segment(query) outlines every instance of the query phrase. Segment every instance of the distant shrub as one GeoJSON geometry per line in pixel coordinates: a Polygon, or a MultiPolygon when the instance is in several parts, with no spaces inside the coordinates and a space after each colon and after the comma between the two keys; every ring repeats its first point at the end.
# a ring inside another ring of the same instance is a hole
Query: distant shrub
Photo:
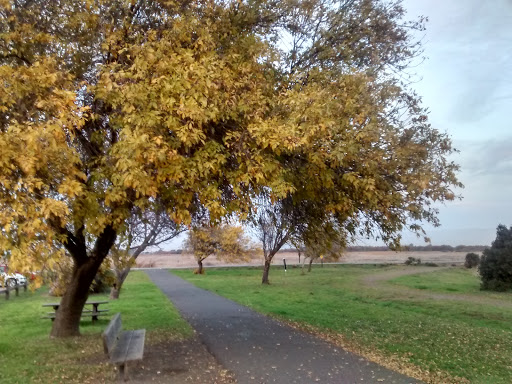
{"type": "Polygon", "coordinates": [[[477,267],[480,263],[480,259],[479,255],[471,252],[466,255],[465,260],[464,266],[469,269],[475,267],[477,267]]]}
{"type": "Polygon", "coordinates": [[[435,263],[431,262],[427,262],[422,265],[426,266],[433,267],[438,267],[439,265],[435,263]]]}
{"type": "Polygon", "coordinates": [[[503,225],[499,225],[497,229],[497,237],[493,242],[491,248],[484,250],[480,263],[479,270],[481,278],[481,290],[506,291],[512,289],[512,226],[508,229],[503,225]]]}
{"type": "Polygon", "coordinates": [[[417,265],[421,264],[421,260],[420,258],[408,257],[408,259],[404,262],[406,266],[407,265],[417,265]]]}

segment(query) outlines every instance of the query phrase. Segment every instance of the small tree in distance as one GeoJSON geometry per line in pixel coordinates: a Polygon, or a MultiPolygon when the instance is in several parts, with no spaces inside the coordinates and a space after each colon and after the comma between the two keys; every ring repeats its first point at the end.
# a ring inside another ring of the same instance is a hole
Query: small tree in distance
{"type": "Polygon", "coordinates": [[[203,261],[210,256],[214,255],[219,259],[232,262],[237,261],[247,261],[255,250],[252,246],[249,239],[245,236],[242,227],[225,225],[223,226],[195,227],[188,233],[188,237],[185,243],[185,249],[189,252],[193,253],[199,267],[193,272],[196,274],[204,274],[203,261]]]}
{"type": "MultiPolygon", "coordinates": [[[[345,242],[346,238],[344,234],[340,231],[337,231],[331,228],[323,228],[323,230],[318,233],[313,237],[308,239],[306,242],[304,259],[309,258],[308,272],[311,272],[313,262],[317,259],[321,259],[322,263],[325,257],[330,261],[338,261],[342,256],[346,246],[345,242]]],[[[304,275],[304,263],[302,266],[302,272],[304,275]]]]}
{"type": "Polygon", "coordinates": [[[262,284],[270,284],[269,275],[272,260],[279,250],[287,243],[293,244],[298,248],[305,247],[305,258],[309,257],[312,260],[322,254],[333,254],[333,249],[342,250],[346,243],[347,234],[344,229],[333,220],[326,212],[323,205],[313,201],[303,200],[296,203],[291,196],[273,202],[270,196],[261,195],[256,202],[255,210],[250,217],[249,222],[255,235],[261,243],[264,257],[264,265],[262,277],[262,284]]]}
{"type": "Polygon", "coordinates": [[[505,291],[512,288],[512,226],[508,230],[506,226],[500,224],[497,228],[497,234],[496,238],[493,242],[491,248],[484,250],[480,263],[479,271],[481,278],[481,290],[505,291]]]}
{"type": "Polygon", "coordinates": [[[157,246],[174,238],[186,230],[186,226],[181,226],[171,220],[165,209],[163,204],[155,202],[150,209],[143,211],[136,207],[132,208],[131,216],[126,220],[123,230],[120,230],[115,243],[112,247],[109,256],[115,276],[115,282],[112,286],[110,293],[110,299],[118,299],[124,282],[139,255],[145,251],[148,247],[157,246]]]}
{"type": "Polygon", "coordinates": [[[295,224],[294,216],[285,210],[282,202],[273,203],[268,199],[260,198],[261,202],[256,214],[252,218],[252,227],[255,234],[262,246],[264,261],[264,266],[262,278],[262,284],[269,284],[269,276],[270,266],[275,255],[291,238],[295,224]]]}

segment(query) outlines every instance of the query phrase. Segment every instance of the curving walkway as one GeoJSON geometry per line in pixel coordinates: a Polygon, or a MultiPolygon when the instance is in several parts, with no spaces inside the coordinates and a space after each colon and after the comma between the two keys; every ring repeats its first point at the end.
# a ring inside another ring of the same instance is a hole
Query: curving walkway
{"type": "Polygon", "coordinates": [[[306,333],[300,332],[271,318],[267,317],[225,298],[201,289],[170,273],[166,270],[148,270],[147,273],[155,284],[163,291],[197,332],[201,341],[224,367],[234,373],[238,383],[329,383],[333,384],[372,383],[391,383],[400,384],[420,382],[375,364],[306,333]]]}

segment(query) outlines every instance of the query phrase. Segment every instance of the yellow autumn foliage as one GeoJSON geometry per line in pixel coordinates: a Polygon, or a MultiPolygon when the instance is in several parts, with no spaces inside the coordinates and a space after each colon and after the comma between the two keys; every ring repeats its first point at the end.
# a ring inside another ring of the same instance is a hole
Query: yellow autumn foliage
{"type": "MultiPolygon", "coordinates": [[[[337,3],[329,0],[191,1],[71,0],[2,1],[0,8],[0,246],[12,269],[27,271],[48,269],[64,255],[73,258],[73,284],[89,285],[134,207],[144,211],[158,198],[176,224],[190,224],[196,211],[205,209],[214,223],[233,213],[243,218],[252,213],[254,198],[269,192],[273,201],[285,198],[314,207],[315,222],[334,221],[350,234],[378,235],[391,244],[397,244],[404,226],[421,233],[420,221],[438,224],[434,202],[455,199],[457,165],[447,160],[453,150],[448,136],[431,127],[417,96],[398,76],[419,51],[410,31],[423,28],[422,20],[407,23],[399,1],[389,4],[380,0],[358,0],[337,3]]],[[[84,300],[71,291],[63,299],[62,312],[84,300]]],[[[77,325],[69,326],[55,336],[77,332],[77,325]]],[[[58,317],[53,330],[63,325],[58,317]]]]}

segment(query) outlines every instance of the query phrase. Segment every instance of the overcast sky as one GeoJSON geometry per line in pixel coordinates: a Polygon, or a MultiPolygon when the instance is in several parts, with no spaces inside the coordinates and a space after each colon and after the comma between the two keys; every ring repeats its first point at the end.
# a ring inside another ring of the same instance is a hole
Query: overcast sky
{"type": "MultiPolygon", "coordinates": [[[[447,204],[440,208],[441,228],[428,230],[433,244],[489,244],[495,238],[495,229],[498,224],[512,225],[512,123],[509,117],[512,112],[512,0],[403,0],[410,19],[425,14],[429,19],[423,39],[426,59],[416,70],[419,80],[413,87],[423,98],[423,104],[430,109],[430,119],[434,127],[449,134],[460,153],[453,158],[462,166],[460,178],[466,188],[458,191],[463,197],[462,201],[447,204]]],[[[419,244],[412,236],[407,239],[419,244]]]]}

